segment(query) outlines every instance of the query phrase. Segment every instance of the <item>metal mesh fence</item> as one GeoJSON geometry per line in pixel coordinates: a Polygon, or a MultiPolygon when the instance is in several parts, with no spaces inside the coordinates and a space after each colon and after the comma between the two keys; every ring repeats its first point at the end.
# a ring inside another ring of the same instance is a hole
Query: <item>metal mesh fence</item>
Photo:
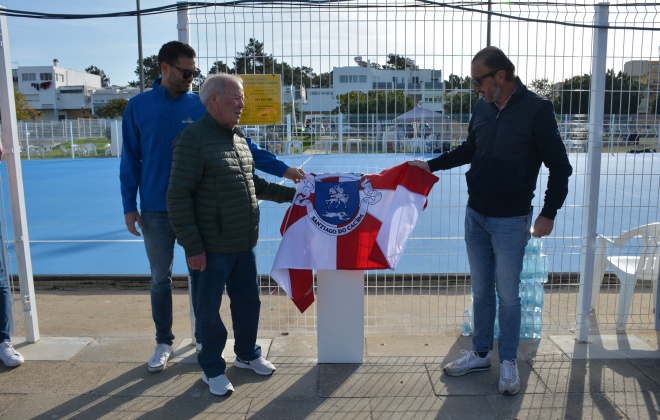
{"type": "MultiPolygon", "coordinates": [[[[219,70],[240,74],[281,74],[283,86],[291,85],[289,100],[284,94],[282,114],[290,116],[289,125],[278,129],[283,133],[291,128],[293,139],[303,142],[307,155],[362,152],[362,158],[338,165],[335,160],[312,157],[304,168],[315,172],[338,171],[372,173],[412,158],[429,158],[431,153],[451,149],[466,137],[469,114],[478,96],[470,87],[470,59],[488,43],[501,47],[516,66],[516,72],[529,88],[553,101],[560,129],[574,169],[569,196],[558,216],[553,234],[545,240],[545,250],[550,258],[550,276],[545,288],[544,331],[567,331],[575,328],[580,265],[585,253],[584,213],[595,204],[598,208],[598,233],[613,237],[630,228],[658,221],[658,154],[658,135],[658,5],[609,4],[606,68],[594,70],[606,73],[604,122],[602,127],[591,127],[589,115],[603,110],[589,110],[590,80],[594,65],[595,5],[536,3],[445,3],[406,1],[344,1],[340,2],[259,2],[191,8],[179,23],[198,55],[197,64],[205,75],[219,70]],[[600,202],[589,203],[585,191],[589,154],[598,152],[602,139],[600,202]],[[431,117],[417,116],[403,122],[395,118],[420,107],[437,112],[431,117]]],[[[398,333],[455,331],[459,328],[463,309],[471,304],[468,272],[463,241],[463,214],[467,196],[464,179],[465,167],[443,172],[429,199],[429,205],[406,250],[411,261],[393,272],[365,273],[366,325],[367,333],[398,333]]],[[[613,329],[619,283],[606,276],[597,304],[595,329],[613,329]]],[[[640,283],[635,291],[634,304],[628,319],[628,328],[648,328],[653,321],[653,299],[650,284],[640,283]]],[[[288,324],[293,317],[298,329],[314,331],[314,314],[289,312],[268,314],[288,324]]],[[[279,237],[262,238],[259,259],[272,260],[279,237]]],[[[548,174],[542,169],[533,205],[540,210],[548,174]]],[[[261,144],[274,150],[272,133],[279,128],[262,126],[261,144]]],[[[277,228],[264,228],[264,232],[277,232],[277,228]]],[[[269,203],[263,203],[264,212],[270,211],[269,203]]]]}

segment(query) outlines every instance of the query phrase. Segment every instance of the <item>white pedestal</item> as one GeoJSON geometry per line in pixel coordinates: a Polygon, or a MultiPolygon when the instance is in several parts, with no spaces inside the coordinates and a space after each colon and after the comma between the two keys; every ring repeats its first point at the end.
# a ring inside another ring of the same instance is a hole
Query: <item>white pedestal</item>
{"type": "Polygon", "coordinates": [[[318,363],[363,363],[364,351],[364,272],[360,270],[317,270],[317,329],[318,363]]]}

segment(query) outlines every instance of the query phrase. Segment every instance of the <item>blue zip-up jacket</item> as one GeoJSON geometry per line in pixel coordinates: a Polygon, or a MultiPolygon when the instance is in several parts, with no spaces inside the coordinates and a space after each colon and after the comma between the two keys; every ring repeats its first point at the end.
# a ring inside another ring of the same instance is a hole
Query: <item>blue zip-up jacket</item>
{"type": "MultiPolygon", "coordinates": [[[[172,162],[173,142],[175,137],[190,124],[203,116],[206,110],[198,95],[191,92],[172,98],[168,91],[160,85],[161,77],[153,82],[153,88],[130,99],[125,110],[122,123],[123,143],[121,153],[120,180],[124,214],[137,211],[137,196],[139,191],[140,211],[167,211],[166,196],[172,162]]],[[[281,177],[289,166],[248,138],[246,139],[257,169],[281,177]]]]}
{"type": "Polygon", "coordinates": [[[554,220],[568,193],[568,179],[573,172],[557,126],[552,103],[528,90],[518,79],[518,87],[505,108],[501,112],[496,104],[487,102],[480,98],[477,102],[469,123],[467,139],[454,150],[427,161],[431,171],[451,168],[470,163],[470,168],[466,173],[468,192],[468,206],[480,214],[491,217],[511,217],[528,215],[533,209],[531,204],[542,162],[549,170],[547,187],[540,215],[554,220]]]}

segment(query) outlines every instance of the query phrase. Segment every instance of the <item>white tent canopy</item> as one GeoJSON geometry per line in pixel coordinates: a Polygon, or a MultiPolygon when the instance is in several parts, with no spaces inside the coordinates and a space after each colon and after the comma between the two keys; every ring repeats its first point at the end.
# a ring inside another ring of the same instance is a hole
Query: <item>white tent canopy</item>
{"type": "Polygon", "coordinates": [[[418,106],[403,114],[396,117],[395,121],[399,122],[414,121],[432,121],[436,119],[442,118],[443,114],[421,107],[423,106],[418,106]]]}

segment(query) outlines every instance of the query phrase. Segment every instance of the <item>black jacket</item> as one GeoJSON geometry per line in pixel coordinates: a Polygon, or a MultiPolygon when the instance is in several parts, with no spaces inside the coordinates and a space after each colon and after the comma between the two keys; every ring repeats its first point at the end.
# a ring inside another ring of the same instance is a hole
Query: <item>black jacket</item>
{"type": "Polygon", "coordinates": [[[469,122],[467,139],[453,151],[441,155],[428,162],[431,171],[448,169],[469,163],[471,167],[466,173],[469,199],[468,206],[480,214],[492,217],[511,217],[527,215],[532,211],[531,203],[533,198],[541,163],[550,169],[543,207],[540,214],[553,220],[563,204],[568,192],[568,179],[573,172],[557,126],[552,103],[530,91],[517,79],[518,87],[505,108],[501,112],[496,104],[479,99],[469,122]]]}

